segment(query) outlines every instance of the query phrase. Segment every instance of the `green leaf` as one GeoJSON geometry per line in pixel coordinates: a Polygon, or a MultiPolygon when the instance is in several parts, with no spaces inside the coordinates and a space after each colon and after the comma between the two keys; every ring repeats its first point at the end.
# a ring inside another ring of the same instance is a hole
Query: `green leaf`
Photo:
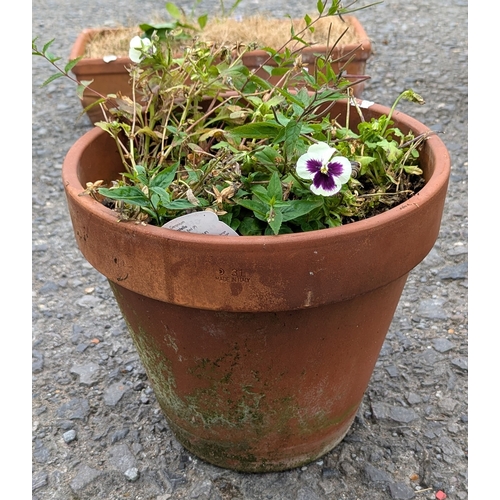
{"type": "Polygon", "coordinates": [[[99,188],[98,190],[100,194],[111,199],[121,201],[142,207],[145,207],[150,205],[149,199],[146,196],[138,187],[134,186],[121,186],[123,187],[110,188],[99,188]]]}
{"type": "Polygon", "coordinates": [[[43,46],[42,52],[43,54],[47,53],[47,52],[49,48],[55,40],[56,39],[53,39],[49,41],[43,46]]]}
{"type": "Polygon", "coordinates": [[[200,27],[200,29],[204,29],[207,23],[208,19],[208,15],[206,14],[203,15],[197,18],[197,20],[200,27]]]}
{"type": "Polygon", "coordinates": [[[404,165],[403,168],[405,172],[411,175],[421,175],[423,174],[423,170],[420,168],[416,166],[414,166],[404,165]]]}
{"type": "Polygon", "coordinates": [[[291,221],[309,213],[313,210],[321,207],[325,202],[321,199],[316,200],[292,200],[287,202],[285,207],[281,209],[283,214],[283,222],[291,221]]]}
{"type": "Polygon", "coordinates": [[[150,188],[151,192],[158,196],[160,198],[162,206],[166,206],[171,203],[171,198],[169,193],[164,189],[158,186],[150,186],[150,188]]]}
{"type": "Polygon", "coordinates": [[[395,142],[391,141],[383,140],[378,143],[378,146],[383,149],[386,155],[387,160],[391,163],[395,162],[402,156],[403,152],[399,148],[395,142]]]}
{"type": "Polygon", "coordinates": [[[171,200],[169,193],[163,189],[157,186],[151,188],[151,191],[160,198],[161,202],[161,207],[167,210],[182,210],[191,209],[197,206],[185,199],[181,199],[171,200]]]}
{"type": "Polygon", "coordinates": [[[269,81],[262,78],[256,75],[257,74],[250,73],[248,79],[253,83],[257,85],[261,88],[267,90],[268,90],[274,87],[273,86],[269,81]]]}
{"type": "Polygon", "coordinates": [[[269,212],[267,220],[269,225],[273,231],[275,235],[279,234],[280,229],[283,222],[283,216],[282,212],[278,209],[274,207],[269,212]]]}
{"type": "Polygon", "coordinates": [[[53,81],[65,75],[61,73],[55,73],[57,74],[53,74],[53,75],[43,82],[42,86],[46,86],[53,81]]]}
{"type": "MultiPolygon", "coordinates": [[[[338,0],[332,0],[332,4],[328,11],[328,16],[332,16],[337,14],[339,9],[340,1],[338,0]]],[[[325,3],[326,5],[326,2],[325,3]]]]}
{"type": "Polygon", "coordinates": [[[65,72],[68,73],[73,69],[73,67],[85,56],[81,56],[77,58],[69,61],[66,65],[64,69],[65,72]]]}
{"type": "Polygon", "coordinates": [[[149,181],[146,170],[143,165],[136,165],[134,168],[135,177],[138,179],[141,184],[145,185],[149,185],[149,181]]]}
{"type": "Polygon", "coordinates": [[[268,195],[268,190],[263,186],[259,184],[252,187],[252,194],[265,205],[265,211],[268,211],[267,210],[270,205],[272,200],[271,199],[272,197],[268,195]]]}
{"type": "Polygon", "coordinates": [[[265,204],[258,200],[251,200],[241,199],[236,201],[237,204],[246,208],[252,211],[258,219],[265,221],[269,209],[269,205],[265,204]]]}
{"type": "Polygon", "coordinates": [[[139,28],[147,34],[151,34],[154,31],[170,31],[177,27],[177,23],[171,22],[164,22],[162,23],[157,23],[153,24],[145,23],[139,25],[139,28]]]}
{"type": "Polygon", "coordinates": [[[296,121],[290,120],[284,129],[284,151],[286,159],[291,159],[293,156],[298,138],[300,137],[302,127],[301,123],[296,121]]]}
{"type": "Polygon", "coordinates": [[[276,123],[268,122],[262,122],[260,123],[251,123],[239,126],[231,129],[231,135],[236,135],[240,137],[255,139],[261,139],[265,138],[274,137],[282,127],[282,126],[276,123]]]}
{"type": "Polygon", "coordinates": [[[197,206],[193,204],[192,203],[185,199],[177,199],[172,201],[164,207],[169,210],[182,210],[191,209],[197,206]]]}
{"type": "Polygon", "coordinates": [[[166,9],[170,16],[178,20],[182,18],[182,13],[180,9],[173,3],[171,2],[167,2],[165,6],[166,9]]]}
{"type": "Polygon", "coordinates": [[[271,76],[282,76],[286,74],[290,71],[290,67],[280,66],[276,67],[272,66],[268,66],[265,68],[270,68],[270,72],[269,72],[271,76]]]}
{"type": "Polygon", "coordinates": [[[168,188],[175,177],[177,169],[177,165],[175,164],[161,171],[151,179],[150,184],[150,188],[157,187],[164,190],[168,188]]]}
{"type": "Polygon", "coordinates": [[[265,146],[262,150],[254,152],[255,159],[262,165],[267,168],[274,171],[277,167],[278,162],[282,159],[281,155],[273,148],[269,146],[265,146]]]}
{"type": "Polygon", "coordinates": [[[280,202],[283,198],[282,186],[281,183],[280,178],[277,172],[274,172],[272,175],[267,188],[267,194],[269,198],[274,199],[280,202]]]}
{"type": "MultiPolygon", "coordinates": [[[[78,97],[82,100],[83,100],[83,94],[85,90],[88,86],[90,84],[94,81],[92,80],[90,81],[81,81],[77,86],[76,92],[78,97]]],[[[100,102],[104,102],[106,98],[102,98],[98,101],[100,102]]]]}
{"type": "Polygon", "coordinates": [[[261,235],[262,233],[262,229],[258,221],[253,217],[245,217],[242,221],[238,228],[240,234],[244,236],[261,235]]]}

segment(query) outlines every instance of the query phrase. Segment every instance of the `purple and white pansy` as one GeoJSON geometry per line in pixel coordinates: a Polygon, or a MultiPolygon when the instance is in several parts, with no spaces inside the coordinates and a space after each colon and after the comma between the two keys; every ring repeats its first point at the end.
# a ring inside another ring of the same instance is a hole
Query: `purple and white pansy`
{"type": "Polygon", "coordinates": [[[350,160],[342,156],[335,156],[337,149],[323,142],[319,142],[310,146],[307,152],[298,159],[296,169],[297,174],[300,178],[313,180],[310,189],[315,194],[325,196],[331,196],[339,192],[343,184],[347,183],[351,175],[352,169],[350,160]]]}

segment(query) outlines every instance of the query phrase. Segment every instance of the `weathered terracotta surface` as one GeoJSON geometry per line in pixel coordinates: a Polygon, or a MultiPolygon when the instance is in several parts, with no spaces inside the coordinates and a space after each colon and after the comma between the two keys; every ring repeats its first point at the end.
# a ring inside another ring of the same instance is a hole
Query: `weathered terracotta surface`
{"type": "MultiPolygon", "coordinates": [[[[99,58],[85,58],[79,61],[71,71],[79,80],[94,81],[83,93],[82,105],[84,109],[99,98],[90,88],[104,96],[119,92],[127,96],[132,96],[130,80],[127,69],[131,63],[130,57],[120,57],[113,61],[105,62],[99,58]]],[[[372,53],[371,43],[362,25],[355,16],[346,16],[360,41],[360,44],[339,44],[332,50],[331,57],[334,71],[338,72],[342,69],[345,77],[351,81],[357,81],[359,77],[365,75],[366,62],[372,53]]],[[[93,37],[104,31],[111,31],[117,28],[90,28],[82,31],[78,36],[70,52],[70,60],[84,55],[86,46],[93,37]]],[[[332,47],[322,46],[315,46],[302,49],[303,63],[309,67],[309,71],[314,71],[314,63],[317,54],[326,54],[332,47]]],[[[243,58],[243,63],[251,69],[255,69],[268,59],[267,52],[256,50],[247,53],[243,58]]],[[[94,106],[86,112],[92,123],[105,119],[100,106],[94,106]]],[[[354,96],[360,97],[365,84],[361,82],[353,86],[354,96]]],[[[268,78],[268,74],[262,70],[258,75],[264,78],[268,78]]],[[[279,79],[270,79],[275,83],[279,79]]]]}
{"type": "MultiPolygon", "coordinates": [[[[192,453],[219,466],[246,471],[284,470],[314,460],[334,447],[348,431],[366,388],[409,272],[429,253],[438,235],[450,170],[450,157],[439,136],[430,137],[421,156],[427,182],[424,188],[409,201],[376,217],[337,228],[292,235],[241,237],[199,235],[128,223],[118,223],[114,213],[87,196],[80,196],[87,181],[110,180],[122,169],[112,140],[99,128],[86,133],[70,150],[63,165],[63,180],[77,243],[86,259],[109,279],[159,402],[176,436],[192,453]]],[[[394,114],[396,126],[419,133],[429,130],[423,124],[401,113],[394,114]]],[[[373,104],[366,113],[367,118],[388,112],[387,108],[373,104]]]]}

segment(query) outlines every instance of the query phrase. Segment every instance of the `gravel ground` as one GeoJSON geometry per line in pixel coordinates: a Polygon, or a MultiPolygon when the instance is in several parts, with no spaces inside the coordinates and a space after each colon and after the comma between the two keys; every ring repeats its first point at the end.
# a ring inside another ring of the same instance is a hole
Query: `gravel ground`
{"type": "MultiPolygon", "coordinates": [[[[86,263],[76,247],[59,174],[65,154],[77,138],[92,127],[86,118],[77,119],[82,108],[70,83],[60,79],[44,89],[38,88],[51,72],[46,62],[33,59],[32,156],[33,229],[32,244],[33,331],[32,480],[33,500],[99,499],[322,500],[436,499],[465,500],[468,496],[468,347],[467,188],[468,52],[466,0],[421,1],[390,0],[357,14],[373,42],[375,53],[366,66],[371,78],[363,93],[366,99],[390,105],[401,91],[411,86],[427,100],[422,108],[405,102],[401,108],[440,133],[452,156],[453,167],[440,237],[428,257],[411,273],[357,418],[345,440],[323,458],[307,466],[286,472],[256,475],[228,471],[207,464],[186,452],[173,436],[159,408],[105,279],[86,263]]],[[[154,13],[162,12],[164,2],[128,0],[76,2],[72,0],[37,0],[32,4],[33,36],[44,42],[55,37],[54,52],[66,59],[80,29],[107,24],[149,21],[154,13]]],[[[303,14],[314,1],[276,0],[271,6],[273,15],[303,14]]],[[[270,3],[243,0],[239,13],[270,9],[270,3]]],[[[218,1],[202,2],[210,13],[218,1]]]]}

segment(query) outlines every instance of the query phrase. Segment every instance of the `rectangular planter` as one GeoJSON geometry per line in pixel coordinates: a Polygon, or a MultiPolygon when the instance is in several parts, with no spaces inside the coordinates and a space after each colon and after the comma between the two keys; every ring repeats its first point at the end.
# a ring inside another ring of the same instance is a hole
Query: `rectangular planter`
{"type": "MultiPolygon", "coordinates": [[[[109,60],[108,56],[106,61],[102,58],[84,58],[77,63],[72,70],[78,80],[93,80],[92,84],[83,93],[82,105],[84,109],[98,99],[97,95],[89,89],[93,89],[103,95],[114,94],[118,92],[131,97],[131,86],[127,68],[132,63],[128,56],[109,60]]],[[[355,81],[361,76],[365,75],[366,60],[372,55],[371,43],[363,27],[357,18],[353,16],[344,16],[350,23],[356,34],[359,43],[343,44],[339,43],[333,50],[331,56],[333,69],[338,73],[344,66],[344,76],[351,81],[355,81]]],[[[121,28],[90,28],[82,31],[78,36],[70,53],[70,61],[85,54],[87,44],[98,34],[119,30],[121,28]]],[[[324,45],[315,45],[301,50],[303,63],[311,73],[314,69],[314,65],[317,54],[325,54],[331,47],[324,45]]],[[[254,69],[264,62],[268,57],[266,52],[258,50],[248,52],[242,60],[250,69],[254,69]]],[[[86,112],[92,123],[105,119],[100,106],[95,106],[86,112]]],[[[353,86],[354,96],[360,98],[364,86],[364,82],[353,86]]],[[[258,73],[262,76],[267,76],[267,73],[258,73]]]]}

